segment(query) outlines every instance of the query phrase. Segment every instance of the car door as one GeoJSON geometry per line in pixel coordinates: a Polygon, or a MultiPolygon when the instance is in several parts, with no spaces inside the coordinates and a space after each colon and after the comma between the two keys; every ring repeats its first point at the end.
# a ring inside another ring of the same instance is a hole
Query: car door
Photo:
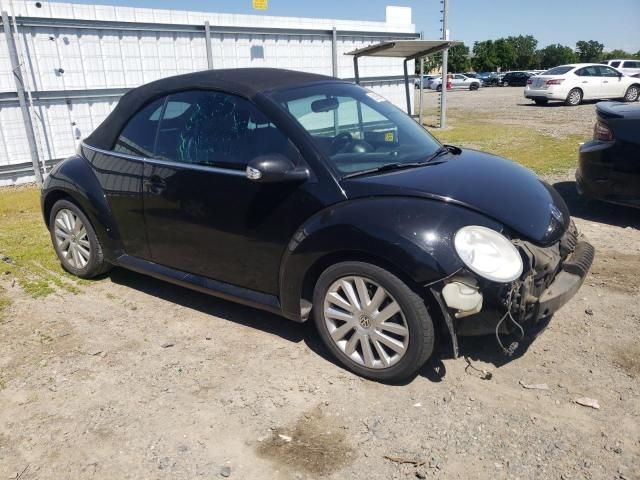
{"type": "Polygon", "coordinates": [[[452,87],[455,88],[464,88],[466,84],[466,77],[463,75],[458,74],[454,74],[453,76],[452,83],[452,87]]]}
{"type": "Polygon", "coordinates": [[[622,74],[618,71],[608,66],[601,65],[597,67],[600,72],[601,82],[601,91],[600,98],[622,98],[625,94],[626,88],[626,84],[624,83],[622,74]]]}
{"type": "Polygon", "coordinates": [[[299,164],[303,162],[295,146],[246,99],[222,92],[198,90],[172,94],[167,97],[152,158],[145,164],[143,197],[145,222],[152,260],[156,263],[230,284],[275,295],[278,291],[280,261],[287,244],[299,225],[321,207],[304,184],[257,183],[245,177],[246,165],[254,156],[279,153],[299,164]]]}
{"type": "Polygon", "coordinates": [[[577,87],[581,89],[583,93],[583,99],[594,99],[601,98],[601,89],[602,79],[600,75],[600,71],[597,66],[588,66],[580,69],[576,70],[575,74],[578,76],[577,87]]]}
{"type": "Polygon", "coordinates": [[[159,99],[147,105],[131,117],[121,132],[110,151],[100,150],[85,144],[83,148],[83,152],[92,165],[93,172],[100,183],[112,214],[116,222],[119,235],[126,254],[145,259],[150,259],[145,231],[141,227],[144,223],[142,189],[144,158],[152,154],[157,129],[164,100],[159,99]]]}

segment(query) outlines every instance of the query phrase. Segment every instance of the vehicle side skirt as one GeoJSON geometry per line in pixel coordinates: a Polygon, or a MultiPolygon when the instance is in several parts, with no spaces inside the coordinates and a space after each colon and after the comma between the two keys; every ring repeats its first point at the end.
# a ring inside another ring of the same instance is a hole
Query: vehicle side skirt
{"type": "MultiPolygon", "coordinates": [[[[178,270],[129,255],[124,254],[117,258],[117,264],[124,268],[200,292],[280,315],[284,315],[281,309],[279,301],[276,296],[237,286],[178,270]]],[[[288,319],[300,321],[299,318],[287,316],[288,319]]]]}

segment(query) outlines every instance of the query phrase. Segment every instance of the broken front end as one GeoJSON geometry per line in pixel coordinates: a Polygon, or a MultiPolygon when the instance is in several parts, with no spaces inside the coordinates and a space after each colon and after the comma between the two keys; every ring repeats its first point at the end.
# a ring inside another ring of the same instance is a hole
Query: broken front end
{"type": "MultiPolygon", "coordinates": [[[[458,352],[456,336],[473,336],[493,334],[504,353],[511,355],[517,350],[518,342],[526,336],[534,336],[547,326],[553,314],[571,299],[581,286],[593,262],[595,250],[579,233],[573,222],[559,241],[543,248],[526,240],[514,238],[510,242],[523,262],[515,280],[505,283],[487,279],[485,272],[481,275],[471,269],[463,269],[442,281],[429,287],[441,309],[447,326],[452,337],[456,357],[458,352]]],[[[488,254],[487,264],[491,259],[491,252],[483,252],[488,254]]]]}

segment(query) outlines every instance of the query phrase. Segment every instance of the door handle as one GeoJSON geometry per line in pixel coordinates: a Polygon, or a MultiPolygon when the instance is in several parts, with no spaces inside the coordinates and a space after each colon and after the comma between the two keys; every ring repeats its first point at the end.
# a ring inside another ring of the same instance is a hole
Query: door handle
{"type": "Polygon", "coordinates": [[[166,188],[166,182],[160,176],[154,175],[145,181],[145,185],[150,193],[155,195],[159,195],[163,193],[166,188]]]}
{"type": "Polygon", "coordinates": [[[609,81],[605,80],[603,80],[603,83],[609,83],[609,81]]]}

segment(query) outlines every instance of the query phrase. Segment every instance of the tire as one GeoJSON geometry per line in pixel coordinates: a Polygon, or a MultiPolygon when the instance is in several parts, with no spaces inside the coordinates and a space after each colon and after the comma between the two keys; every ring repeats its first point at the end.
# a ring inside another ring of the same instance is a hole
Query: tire
{"type": "Polygon", "coordinates": [[[637,101],[640,96],[640,86],[636,85],[631,85],[627,90],[624,97],[624,101],[627,102],[633,102],[637,101]]]}
{"type": "Polygon", "coordinates": [[[441,84],[437,86],[436,89],[437,92],[441,92],[442,90],[442,84],[441,84]]]}
{"type": "Polygon", "coordinates": [[[578,106],[582,102],[583,94],[581,90],[577,88],[574,88],[569,92],[565,101],[565,105],[570,106],[578,106]]]}
{"type": "Polygon", "coordinates": [[[535,99],[534,102],[538,105],[546,105],[548,102],[548,100],[546,99],[535,99]]]}
{"type": "Polygon", "coordinates": [[[389,383],[396,383],[415,376],[431,355],[434,348],[434,326],[423,299],[396,276],[383,268],[364,262],[342,262],[327,268],[320,276],[315,286],[313,300],[313,317],[321,339],[341,365],[358,375],[372,380],[389,383]],[[367,303],[367,307],[360,308],[361,303],[367,303]],[[369,298],[362,302],[363,295],[369,298]]]}
{"type": "Polygon", "coordinates": [[[112,267],[104,260],[103,249],[93,227],[87,217],[77,205],[67,200],[59,200],[52,207],[49,219],[49,229],[52,242],[57,255],[64,269],[70,273],[81,278],[89,279],[104,273],[112,267]]]}
{"type": "Polygon", "coordinates": [[[509,82],[507,81],[503,81],[502,84],[503,87],[509,87],[509,82]]]}
{"type": "Polygon", "coordinates": [[[469,88],[471,91],[475,91],[479,89],[479,84],[477,83],[472,83],[469,88]]]}

